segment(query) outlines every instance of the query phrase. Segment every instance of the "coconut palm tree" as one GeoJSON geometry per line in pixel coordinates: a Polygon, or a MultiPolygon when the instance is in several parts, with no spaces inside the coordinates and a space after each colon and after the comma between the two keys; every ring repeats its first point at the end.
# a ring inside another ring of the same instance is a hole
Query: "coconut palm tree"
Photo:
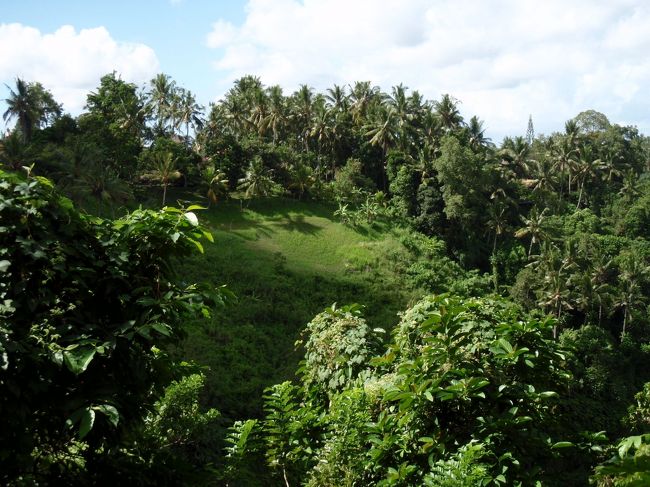
{"type": "Polygon", "coordinates": [[[650,273],[650,267],[641,261],[637,256],[632,255],[628,255],[622,260],[620,268],[619,285],[615,303],[615,307],[622,308],[624,314],[621,335],[621,342],[624,338],[628,327],[633,318],[632,311],[644,304],[646,300],[644,296],[642,286],[647,280],[650,273]]]}
{"type": "Polygon", "coordinates": [[[307,193],[314,184],[314,171],[309,166],[299,163],[292,167],[290,174],[291,181],[289,184],[289,188],[298,191],[298,199],[301,200],[304,194],[307,193]]]}
{"type": "Polygon", "coordinates": [[[202,181],[207,188],[208,208],[211,203],[217,203],[219,199],[227,195],[229,181],[225,173],[219,170],[213,165],[209,165],[201,171],[201,177],[202,181]]]}
{"type": "Polygon", "coordinates": [[[269,88],[268,91],[268,96],[269,104],[268,113],[261,122],[259,129],[260,134],[263,134],[267,129],[271,129],[273,145],[276,145],[277,141],[282,130],[287,122],[286,106],[281,87],[276,85],[269,88]]]}
{"type": "Polygon", "coordinates": [[[176,84],[169,75],[161,73],[150,81],[150,89],[147,95],[147,100],[146,107],[149,112],[152,113],[156,121],[155,130],[158,135],[165,135],[168,120],[172,117],[172,108],[176,92],[176,84]]]}
{"type": "Polygon", "coordinates": [[[27,161],[27,148],[20,135],[16,132],[12,132],[0,140],[0,163],[6,167],[15,171],[20,170],[27,161]]]}
{"type": "Polygon", "coordinates": [[[484,122],[480,120],[474,115],[470,120],[470,122],[467,128],[468,129],[470,146],[474,149],[485,148],[489,147],[493,145],[490,138],[486,137],[484,134],[485,131],[484,122]]]}
{"type": "Polygon", "coordinates": [[[102,216],[104,207],[104,203],[124,203],[133,197],[132,193],[127,183],[118,177],[115,171],[99,160],[95,159],[91,159],[82,169],[78,179],[69,186],[69,189],[73,194],[90,196],[96,199],[98,215],[102,216]]]}
{"type": "Polygon", "coordinates": [[[447,133],[458,128],[462,125],[463,121],[457,106],[458,102],[449,95],[445,94],[440,101],[434,102],[433,106],[436,114],[440,118],[442,126],[447,133]]]}
{"type": "Polygon", "coordinates": [[[298,91],[293,94],[290,108],[292,121],[298,136],[298,142],[302,144],[305,151],[309,151],[309,135],[311,128],[311,123],[314,111],[315,98],[312,88],[304,84],[300,86],[298,91]]]}
{"type": "Polygon", "coordinates": [[[179,92],[178,101],[178,107],[177,114],[175,118],[176,128],[180,128],[180,126],[185,125],[185,138],[187,142],[189,139],[190,126],[197,130],[201,130],[204,124],[203,116],[203,107],[197,103],[194,95],[191,91],[180,88],[179,92]]]}
{"type": "MultiPolygon", "coordinates": [[[[554,168],[561,174],[566,175],[568,183],[567,190],[567,195],[570,195],[571,191],[571,186],[573,175],[576,165],[578,152],[572,139],[568,136],[564,136],[559,138],[554,145],[552,151],[552,156],[554,160],[554,168]]],[[[560,185],[560,192],[564,189],[560,185]]]]}
{"type": "Polygon", "coordinates": [[[600,159],[595,158],[592,147],[589,145],[583,145],[579,151],[579,156],[576,165],[576,177],[579,188],[579,195],[576,207],[576,210],[579,209],[584,191],[585,184],[590,181],[594,180],[600,176],[600,172],[603,168],[603,165],[600,159]]]}
{"type": "Polygon", "coordinates": [[[356,82],[351,88],[350,98],[351,104],[350,110],[354,121],[359,126],[363,124],[370,106],[379,93],[379,87],[372,87],[370,81],[363,81],[361,82],[356,82]]]}
{"type": "Polygon", "coordinates": [[[548,239],[548,234],[544,227],[545,214],[547,210],[547,208],[540,212],[535,206],[530,212],[529,217],[530,218],[520,217],[525,226],[515,232],[515,237],[517,238],[530,237],[530,244],[528,250],[528,256],[530,257],[534,243],[541,244],[542,241],[548,239]]]}
{"type": "Polygon", "coordinates": [[[4,100],[7,106],[6,110],[3,114],[3,121],[8,122],[15,117],[17,120],[17,125],[20,130],[23,142],[29,142],[32,137],[33,130],[41,125],[61,115],[61,106],[55,102],[51,94],[39,83],[29,83],[17,77],[15,90],[7,85],[5,85],[9,91],[9,97],[4,100]]]}
{"type": "Polygon", "coordinates": [[[238,189],[245,192],[245,197],[249,199],[251,198],[267,196],[270,192],[274,184],[269,171],[264,165],[261,157],[257,156],[251,160],[243,178],[238,180],[238,189]]]}
{"type": "Polygon", "coordinates": [[[154,154],[153,159],[153,169],[144,175],[145,179],[152,179],[160,183],[163,187],[162,204],[163,208],[165,206],[167,187],[173,182],[181,178],[182,174],[176,169],[176,160],[174,157],[172,152],[159,152],[154,154]]]}
{"type": "Polygon", "coordinates": [[[383,155],[383,163],[382,178],[384,189],[386,186],[386,168],[388,151],[393,147],[398,139],[399,130],[398,126],[397,113],[394,107],[390,106],[388,107],[383,107],[378,113],[374,121],[370,124],[366,126],[366,131],[365,136],[369,137],[369,141],[371,145],[380,147],[383,155]]]}
{"type": "Polygon", "coordinates": [[[327,88],[325,98],[329,109],[336,112],[346,112],[348,109],[348,96],[346,90],[344,86],[340,86],[335,84],[332,88],[327,88]]]}
{"type": "MultiPolygon", "coordinates": [[[[532,161],[528,158],[530,151],[530,147],[523,136],[518,136],[514,138],[506,137],[503,141],[500,149],[498,153],[507,166],[511,168],[514,173],[521,177],[525,177],[530,174],[531,168],[530,164],[532,161]]],[[[472,124],[470,120],[470,130],[472,124]]]]}

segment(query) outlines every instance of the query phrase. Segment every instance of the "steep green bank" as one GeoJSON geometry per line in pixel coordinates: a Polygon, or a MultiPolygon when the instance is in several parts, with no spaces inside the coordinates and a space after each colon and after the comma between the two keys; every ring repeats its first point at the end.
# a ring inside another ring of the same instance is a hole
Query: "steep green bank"
{"type": "Polygon", "coordinates": [[[396,322],[396,314],[421,294],[404,273],[404,259],[409,252],[402,243],[408,232],[386,222],[351,228],[332,220],[332,208],[324,204],[277,199],[255,200],[243,209],[238,201],[232,201],[202,212],[201,219],[213,232],[215,243],[206,246],[204,255],[183,263],[181,273],[188,282],[203,281],[226,286],[237,295],[237,300],[209,323],[199,322],[191,324],[189,336],[183,347],[183,356],[207,367],[207,401],[217,406],[226,417],[259,415],[263,388],[291,377],[301,355],[293,346],[302,329],[317,313],[334,302],[362,304],[369,321],[375,326],[389,327],[396,322]]]}

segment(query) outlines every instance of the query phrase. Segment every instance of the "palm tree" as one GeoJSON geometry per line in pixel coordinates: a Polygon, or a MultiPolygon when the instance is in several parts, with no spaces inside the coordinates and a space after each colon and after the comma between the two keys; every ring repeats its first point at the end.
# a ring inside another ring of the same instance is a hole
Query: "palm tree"
{"type": "Polygon", "coordinates": [[[413,116],[410,112],[409,100],[406,95],[408,88],[400,84],[393,87],[391,96],[388,97],[388,106],[393,108],[394,110],[396,121],[397,134],[400,145],[400,149],[404,152],[406,152],[408,142],[408,138],[410,126],[413,116]]]}
{"type": "Polygon", "coordinates": [[[398,135],[398,122],[396,109],[391,107],[381,109],[373,123],[366,126],[367,132],[364,134],[371,139],[369,141],[371,145],[380,147],[385,158],[389,150],[396,142],[398,135]]]}
{"type": "MultiPolygon", "coordinates": [[[[504,138],[499,154],[508,166],[520,177],[526,177],[530,172],[530,161],[528,158],[530,150],[530,147],[525,138],[520,136],[513,138],[508,137],[504,138]]],[[[470,130],[472,126],[472,122],[470,119],[470,130]]]]}
{"type": "MultiPolygon", "coordinates": [[[[572,309],[570,298],[570,291],[569,286],[571,277],[566,274],[566,269],[562,266],[558,267],[560,268],[548,270],[545,275],[544,280],[544,285],[539,302],[539,304],[549,311],[552,311],[558,321],[563,311],[572,309]]],[[[557,325],[553,325],[553,339],[557,338],[557,325]]]]}
{"type": "MultiPolygon", "coordinates": [[[[554,167],[562,174],[566,174],[568,179],[568,185],[567,194],[570,195],[573,172],[575,168],[576,164],[577,151],[571,138],[567,136],[561,138],[553,145],[553,154],[555,162],[554,167]]],[[[562,185],[560,189],[562,192],[562,185]]]]}
{"type": "Polygon", "coordinates": [[[351,88],[350,99],[352,103],[350,109],[354,122],[358,125],[362,125],[366,117],[367,112],[372,102],[377,96],[379,92],[379,87],[371,87],[370,81],[363,81],[361,82],[355,82],[354,86],[351,88]]]}
{"type": "Polygon", "coordinates": [[[473,149],[484,148],[488,147],[492,145],[491,138],[485,137],[484,133],[485,131],[484,122],[480,120],[474,115],[470,120],[468,127],[469,137],[469,141],[470,145],[473,149]]]}
{"type": "Polygon", "coordinates": [[[578,181],[579,188],[579,195],[576,210],[579,209],[581,203],[585,185],[588,181],[596,179],[599,175],[600,171],[603,167],[601,160],[594,157],[592,148],[588,145],[585,145],[580,148],[578,160],[576,164],[577,172],[576,176],[578,181]]]}
{"type": "Polygon", "coordinates": [[[150,81],[150,90],[147,94],[148,98],[147,105],[149,112],[153,113],[156,121],[155,131],[160,135],[164,135],[166,130],[167,120],[171,118],[172,112],[173,101],[176,94],[176,85],[169,75],[161,73],[150,81]]]}
{"type": "Polygon", "coordinates": [[[533,245],[537,243],[541,245],[541,241],[548,239],[548,234],[544,227],[545,214],[547,210],[547,207],[541,212],[535,207],[530,211],[529,218],[521,217],[521,219],[525,226],[515,232],[515,238],[522,238],[528,236],[530,237],[530,243],[528,251],[528,258],[531,254],[533,245]]]}
{"type": "Polygon", "coordinates": [[[434,102],[433,106],[437,115],[440,119],[442,125],[446,132],[454,130],[460,127],[463,121],[462,117],[457,107],[457,100],[453,99],[450,95],[445,94],[439,102],[434,102]]]}
{"type": "Polygon", "coordinates": [[[281,87],[277,86],[270,87],[268,91],[269,106],[268,113],[261,122],[259,130],[261,135],[269,128],[271,129],[273,136],[273,145],[276,145],[280,133],[287,121],[285,102],[281,87]]]}
{"type": "Polygon", "coordinates": [[[294,166],[290,172],[291,181],[288,188],[297,190],[299,202],[301,200],[303,195],[314,185],[314,171],[309,166],[299,163],[294,166]]]}
{"type": "Polygon", "coordinates": [[[631,201],[640,194],[638,186],[638,177],[635,171],[629,168],[623,175],[623,184],[618,194],[623,197],[625,201],[629,203],[631,201]]]}
{"type": "Polygon", "coordinates": [[[650,274],[650,267],[643,263],[635,256],[631,255],[627,255],[621,262],[621,273],[619,279],[619,287],[616,306],[623,309],[624,316],[621,335],[621,342],[626,334],[626,328],[633,318],[632,311],[641,305],[645,302],[642,286],[650,274]]]}
{"type": "Polygon", "coordinates": [[[374,122],[365,127],[367,130],[365,135],[370,138],[370,144],[381,148],[383,156],[383,163],[382,178],[384,189],[386,186],[386,160],[389,149],[394,146],[398,136],[398,128],[397,113],[394,107],[390,106],[380,110],[377,117],[374,122]]]}
{"type": "Polygon", "coordinates": [[[12,132],[0,141],[0,162],[6,167],[15,171],[20,170],[27,161],[27,149],[25,144],[17,132],[12,132]]]}
{"type": "Polygon", "coordinates": [[[19,127],[23,142],[30,142],[34,128],[38,128],[41,124],[51,120],[51,118],[60,116],[61,112],[61,106],[56,103],[50,93],[39,83],[30,83],[26,82],[20,78],[16,78],[16,87],[15,91],[7,85],[5,85],[9,91],[9,97],[4,100],[7,106],[7,108],[3,115],[3,120],[8,123],[12,118],[17,118],[17,126],[19,127]]]}
{"type": "Polygon", "coordinates": [[[335,84],[332,88],[328,88],[325,97],[326,100],[330,109],[336,112],[346,112],[348,108],[348,98],[345,87],[341,86],[335,84]]]}
{"type": "MultiPolygon", "coordinates": [[[[321,106],[317,112],[312,122],[312,126],[309,133],[312,138],[316,140],[317,146],[317,151],[319,159],[323,152],[331,146],[334,135],[333,121],[331,115],[331,113],[321,106]]],[[[334,177],[335,167],[335,161],[332,157],[332,165],[331,176],[334,177]]]]}
{"type": "Polygon", "coordinates": [[[502,203],[496,202],[489,205],[488,210],[488,217],[487,225],[490,232],[494,234],[492,252],[493,257],[496,252],[497,241],[498,237],[507,231],[507,222],[506,211],[507,207],[502,203]]]}
{"type": "Polygon", "coordinates": [[[71,185],[70,189],[73,193],[84,194],[94,197],[97,203],[97,210],[99,215],[102,216],[103,210],[103,204],[106,202],[123,203],[132,198],[132,193],[127,183],[118,177],[116,173],[105,164],[98,160],[90,160],[88,164],[84,166],[79,178],[71,185]]]}
{"type": "Polygon", "coordinates": [[[171,152],[157,152],[153,158],[153,170],[146,174],[145,178],[153,179],[157,181],[163,186],[162,205],[164,208],[166,199],[166,194],[169,184],[181,178],[181,173],[176,168],[176,160],[171,152]]]}
{"type": "Polygon", "coordinates": [[[249,125],[255,128],[259,132],[261,129],[267,116],[268,98],[263,90],[259,90],[252,93],[250,116],[249,117],[249,125]]]}
{"type": "Polygon", "coordinates": [[[211,203],[217,203],[221,197],[227,195],[229,181],[225,173],[219,170],[213,165],[208,165],[201,173],[201,177],[203,182],[207,188],[208,208],[211,203]]]}
{"type": "Polygon", "coordinates": [[[261,157],[257,156],[251,160],[244,177],[238,180],[238,189],[246,192],[244,197],[249,198],[268,196],[273,186],[273,182],[270,176],[269,171],[264,165],[261,157]]]}
{"type": "Polygon", "coordinates": [[[534,179],[533,182],[533,191],[546,191],[551,192],[555,191],[555,187],[556,181],[554,171],[554,165],[550,159],[546,157],[543,157],[538,160],[531,160],[534,179]]]}
{"type": "Polygon", "coordinates": [[[178,110],[176,120],[176,127],[180,127],[181,125],[185,125],[185,138],[187,142],[189,139],[189,131],[191,125],[195,130],[199,130],[204,126],[204,121],[202,117],[203,111],[203,107],[197,103],[195,98],[192,92],[184,89],[179,89],[179,97],[178,110]]]}
{"type": "Polygon", "coordinates": [[[298,135],[299,142],[302,142],[305,151],[309,151],[309,135],[311,128],[311,122],[314,110],[314,94],[312,89],[308,86],[303,84],[296,93],[294,93],[291,106],[293,122],[296,127],[296,131],[298,135]]]}

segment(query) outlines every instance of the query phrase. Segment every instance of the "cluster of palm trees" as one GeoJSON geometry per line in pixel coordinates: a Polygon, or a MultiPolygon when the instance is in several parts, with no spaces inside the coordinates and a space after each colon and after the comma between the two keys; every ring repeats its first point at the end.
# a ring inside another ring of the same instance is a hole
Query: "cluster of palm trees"
{"type": "Polygon", "coordinates": [[[644,289],[650,282],[650,267],[633,252],[627,250],[614,258],[607,256],[598,240],[586,235],[566,238],[563,245],[558,244],[558,240],[538,225],[540,219],[538,214],[537,221],[530,220],[525,229],[529,234],[537,233],[540,244],[539,253],[531,256],[528,266],[532,273],[524,276],[534,295],[538,307],[560,319],[567,313],[576,312],[583,316],[585,323],[589,321],[601,325],[605,316],[610,317],[619,310],[622,315],[622,323],[619,331],[621,340],[625,337],[635,312],[644,310],[647,304],[644,289]]]}
{"type": "Polygon", "coordinates": [[[417,156],[425,147],[436,147],[441,137],[453,130],[465,129],[475,146],[488,146],[490,141],[484,136],[483,124],[474,117],[466,126],[458,110],[457,101],[445,94],[439,102],[427,102],[416,90],[409,94],[407,88],[401,84],[394,87],[389,95],[369,82],[357,82],[349,86],[334,85],[322,94],[305,85],[289,96],[285,96],[279,86],[265,87],[257,77],[247,76],[238,80],[220,103],[213,105],[203,136],[212,137],[228,134],[238,139],[251,136],[260,137],[274,144],[284,143],[298,151],[315,153],[324,177],[333,178],[336,170],[350,157],[356,156],[365,144],[377,149],[384,163],[389,150],[397,149],[417,156]]]}
{"type": "Polygon", "coordinates": [[[190,131],[199,131],[203,126],[203,107],[197,103],[195,96],[192,92],[182,87],[177,86],[175,81],[168,75],[161,73],[150,81],[149,89],[146,93],[144,106],[147,114],[153,121],[154,136],[170,136],[184,128],[185,139],[189,141],[190,131]]]}

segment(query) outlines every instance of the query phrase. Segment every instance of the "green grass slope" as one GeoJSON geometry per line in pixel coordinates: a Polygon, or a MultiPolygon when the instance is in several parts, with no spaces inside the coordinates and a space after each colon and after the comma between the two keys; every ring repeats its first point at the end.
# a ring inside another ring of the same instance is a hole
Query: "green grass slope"
{"type": "Polygon", "coordinates": [[[406,231],[381,222],[352,229],[332,220],[333,208],[324,204],[274,198],[254,201],[242,208],[239,201],[226,202],[200,213],[200,219],[213,233],[216,243],[206,246],[204,254],[182,264],[182,277],[187,280],[226,284],[239,298],[209,323],[201,322],[189,324],[189,335],[181,352],[184,357],[206,367],[208,403],[219,408],[227,418],[251,417],[260,414],[262,390],[269,385],[292,377],[301,353],[293,347],[303,327],[319,312],[333,303],[346,304],[355,302],[366,306],[365,315],[373,326],[389,328],[397,321],[396,315],[421,293],[408,285],[400,268],[407,259],[401,240],[406,231]]]}

